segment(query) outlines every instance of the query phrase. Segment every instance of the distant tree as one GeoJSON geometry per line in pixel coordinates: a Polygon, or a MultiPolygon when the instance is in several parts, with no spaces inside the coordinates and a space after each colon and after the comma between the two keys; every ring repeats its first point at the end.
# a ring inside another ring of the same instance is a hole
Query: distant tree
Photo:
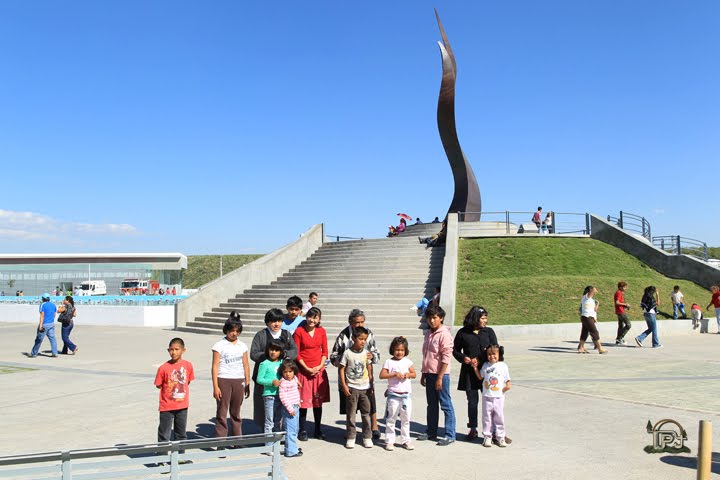
{"type": "Polygon", "coordinates": [[[16,284],[16,280],[11,278],[7,281],[7,285],[10,289],[14,288],[15,284],[16,284]]]}

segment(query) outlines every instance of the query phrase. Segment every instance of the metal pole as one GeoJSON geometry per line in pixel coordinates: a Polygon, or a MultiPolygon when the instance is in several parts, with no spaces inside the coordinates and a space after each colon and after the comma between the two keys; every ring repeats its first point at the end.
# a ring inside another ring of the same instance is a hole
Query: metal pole
{"type": "Polygon", "coordinates": [[[590,235],[590,220],[589,213],[586,213],[585,216],[585,224],[586,222],[585,230],[585,234],[590,235]]]}
{"type": "Polygon", "coordinates": [[[623,213],[624,212],[620,211],[619,216],[619,217],[618,225],[621,229],[625,227],[623,227],[623,213]]]}
{"type": "Polygon", "coordinates": [[[680,236],[678,235],[676,236],[677,240],[677,255],[681,255],[682,254],[681,247],[681,243],[680,236]]]}
{"type": "Polygon", "coordinates": [[[712,421],[702,420],[699,423],[699,438],[698,449],[697,472],[697,480],[709,480],[710,478],[712,461],[712,421]]]}
{"type": "Polygon", "coordinates": [[[510,225],[509,227],[510,221],[510,216],[509,211],[507,211],[505,212],[506,234],[510,234],[510,225]]]}
{"type": "Polygon", "coordinates": [[[707,248],[707,244],[705,243],[703,243],[703,251],[704,259],[707,261],[709,257],[707,248]]]}
{"type": "Polygon", "coordinates": [[[223,257],[224,256],[220,255],[220,278],[224,277],[223,276],[223,257]]]}

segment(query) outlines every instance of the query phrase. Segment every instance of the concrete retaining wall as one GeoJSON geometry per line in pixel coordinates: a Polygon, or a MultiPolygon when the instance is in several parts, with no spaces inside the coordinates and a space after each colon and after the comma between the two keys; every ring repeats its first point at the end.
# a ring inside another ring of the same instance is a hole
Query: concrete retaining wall
{"type": "MultiPolygon", "coordinates": [[[[109,325],[143,327],[174,327],[174,305],[154,306],[118,306],[96,305],[77,305],[77,316],[75,320],[77,325],[109,325]]],[[[37,324],[39,320],[38,305],[23,305],[1,304],[0,309],[0,322],[16,322],[37,324]]],[[[56,326],[61,325],[56,322],[56,326]]]]}
{"type": "MultiPolygon", "coordinates": [[[[499,341],[518,339],[542,338],[565,339],[569,341],[577,341],[580,335],[581,325],[579,319],[577,323],[518,325],[505,325],[499,326],[489,325],[495,331],[499,341]]],[[[685,334],[690,335],[699,334],[699,329],[693,330],[691,324],[692,320],[658,320],[658,336],[662,344],[664,334],[671,335],[685,334]]],[[[597,327],[600,334],[601,343],[614,343],[617,332],[617,321],[597,322],[597,327]]],[[[633,338],[643,332],[647,327],[643,318],[631,319],[633,325],[625,338],[628,345],[635,345],[633,338]]],[[[709,322],[709,331],[713,334],[717,332],[715,318],[711,318],[709,322]]],[[[651,344],[649,337],[643,345],[650,346],[651,344]]],[[[592,346],[592,341],[588,336],[588,344],[592,346]]]]}
{"type": "Polygon", "coordinates": [[[298,240],[256,260],[216,280],[205,285],[195,294],[176,304],[175,309],[175,327],[184,326],[189,321],[208,311],[254,285],[266,285],[305,260],[322,245],[324,237],[323,224],[317,224],[304,233],[298,240]]]}
{"type": "Polygon", "coordinates": [[[457,213],[449,213],[447,219],[447,228],[445,257],[443,263],[442,279],[441,283],[442,287],[440,299],[440,306],[446,311],[446,316],[445,325],[453,326],[455,322],[456,289],[457,281],[459,225],[457,213]]]}
{"type": "Polygon", "coordinates": [[[678,255],[670,254],[653,246],[644,239],[640,239],[597,216],[591,214],[591,238],[599,240],[621,249],[637,258],[659,272],[671,278],[683,279],[691,281],[703,287],[708,288],[712,285],[720,283],[720,271],[707,263],[686,255],[678,255]]]}

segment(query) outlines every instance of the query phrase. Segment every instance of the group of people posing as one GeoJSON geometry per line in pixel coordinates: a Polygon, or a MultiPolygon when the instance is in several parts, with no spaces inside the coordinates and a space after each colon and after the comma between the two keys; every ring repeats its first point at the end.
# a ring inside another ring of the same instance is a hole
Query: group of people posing
{"type": "MultiPolygon", "coordinates": [[[[340,411],[346,418],[345,448],[352,449],[356,444],[356,411],[361,413],[363,447],[370,448],[381,438],[377,418],[374,369],[380,364],[380,355],[372,332],[365,324],[365,313],[353,308],[348,317],[348,325],[337,336],[331,351],[328,347],[327,334],[321,324],[322,312],[311,300],[306,312],[298,296],[288,298],[285,313],[275,308],[268,310],[265,316],[266,328],[255,334],[249,347],[239,339],[243,329],[239,316],[234,311],[223,326],[224,337],[212,347],[212,373],[213,395],[217,403],[215,436],[242,435],[240,410],[243,400],[251,396],[249,377],[253,379],[253,416],[256,423],[263,426],[265,432],[286,430],[285,457],[302,456],[297,441],[308,441],[311,432],[314,439],[326,439],[322,427],[323,404],[330,401],[331,390],[326,369],[330,365],[338,368],[340,411]],[[307,425],[308,409],[313,411],[314,425],[307,425]],[[255,363],[251,374],[249,363],[250,359],[255,363]],[[226,421],[229,412],[231,425],[226,421]]],[[[503,352],[492,329],[487,327],[487,311],[481,307],[472,307],[454,339],[444,321],[445,313],[439,305],[431,304],[425,312],[428,324],[423,343],[419,383],[424,387],[427,406],[427,428],[417,439],[436,441],[438,446],[447,446],[456,441],[456,420],[450,393],[450,371],[453,356],[461,365],[459,389],[466,392],[468,402],[469,440],[478,437],[478,393],[482,391],[482,424],[483,446],[490,447],[494,441],[501,448],[510,443],[504,428],[504,395],[511,387],[509,371],[503,360],[503,352]],[[438,434],[439,410],[445,414],[444,435],[438,434]]],[[[400,421],[399,447],[414,450],[410,435],[410,420],[412,413],[412,381],[417,378],[415,367],[409,357],[410,347],[406,338],[399,336],[393,339],[389,348],[390,357],[382,365],[377,378],[388,381],[385,391],[385,450],[394,450],[396,443],[396,421],[400,421]]],[[[174,426],[175,439],[184,439],[188,405],[188,385],[194,376],[192,366],[182,358],[184,343],[178,338],[171,341],[168,351],[172,359],[159,368],[155,384],[160,389],[160,412],[159,441],[168,441],[174,426]]]]}
{"type": "MultiPolygon", "coordinates": [[[[582,326],[580,338],[577,349],[578,353],[588,353],[584,346],[589,335],[596,348],[601,355],[607,353],[600,343],[600,336],[596,326],[599,303],[596,299],[597,289],[592,286],[587,286],[584,291],[580,307],[580,317],[582,326]]],[[[647,329],[634,338],[636,345],[642,347],[644,340],[651,335],[652,348],[659,348],[663,346],[658,339],[657,316],[660,303],[660,298],[656,287],[651,285],[645,288],[640,303],[640,307],[647,325],[647,329]]],[[[618,326],[615,345],[626,345],[625,337],[631,328],[629,313],[631,306],[625,299],[625,295],[628,285],[626,281],[620,281],[617,285],[617,290],[614,295],[614,306],[618,321],[618,326]]],[[[680,286],[675,285],[670,296],[673,308],[673,318],[687,318],[685,307],[684,296],[680,290],[680,286]]],[[[712,296],[710,303],[706,307],[707,311],[714,305],[718,326],[718,333],[720,333],[720,286],[714,284],[711,288],[712,296]]],[[[702,308],[694,302],[691,307],[691,314],[693,322],[693,329],[698,328],[702,319],[702,308]]]]}

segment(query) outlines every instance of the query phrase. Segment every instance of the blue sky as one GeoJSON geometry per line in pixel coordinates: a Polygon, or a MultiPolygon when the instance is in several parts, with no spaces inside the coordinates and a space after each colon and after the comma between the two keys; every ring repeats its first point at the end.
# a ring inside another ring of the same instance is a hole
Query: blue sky
{"type": "Polygon", "coordinates": [[[6,0],[0,2],[0,40],[3,68],[0,77],[0,152],[3,168],[0,210],[0,252],[179,251],[188,254],[267,253],[293,240],[313,224],[324,222],[329,235],[381,237],[400,211],[428,220],[447,211],[453,192],[451,172],[437,132],[436,107],[442,69],[433,6],[439,10],[458,63],[456,111],[459,140],[478,178],[485,211],[532,211],[540,204],[547,210],[617,215],[620,209],[648,217],[656,235],[678,234],[720,245],[713,204],[720,139],[719,2],[571,0],[335,2],[44,1],[6,0]]]}

